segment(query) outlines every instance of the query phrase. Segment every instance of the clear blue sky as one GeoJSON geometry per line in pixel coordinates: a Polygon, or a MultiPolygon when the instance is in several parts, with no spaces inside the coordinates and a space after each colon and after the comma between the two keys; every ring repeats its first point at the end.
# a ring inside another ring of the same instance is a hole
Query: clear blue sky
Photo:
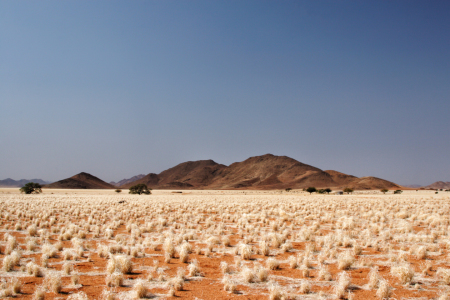
{"type": "Polygon", "coordinates": [[[286,155],[322,169],[332,169],[358,176],[376,176],[402,184],[429,184],[438,180],[450,181],[450,1],[115,1],[1,1],[0,5],[0,178],[58,180],[85,171],[108,181],[115,181],[142,173],[158,172],[188,160],[210,159],[225,164],[264,154],[286,155]]]}

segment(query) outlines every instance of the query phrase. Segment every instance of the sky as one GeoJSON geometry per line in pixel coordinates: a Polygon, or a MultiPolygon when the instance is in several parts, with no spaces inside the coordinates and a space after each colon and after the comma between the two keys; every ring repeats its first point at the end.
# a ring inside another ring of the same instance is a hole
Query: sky
{"type": "Polygon", "coordinates": [[[0,0],[0,178],[59,180],[85,171],[107,181],[117,181],[139,174],[157,173],[186,161],[210,159],[226,165],[262,154],[284,155],[325,170],[331,169],[357,176],[375,176],[402,184],[430,184],[438,180],[450,181],[450,2],[445,1],[175,1],[28,1],[0,0]]]}

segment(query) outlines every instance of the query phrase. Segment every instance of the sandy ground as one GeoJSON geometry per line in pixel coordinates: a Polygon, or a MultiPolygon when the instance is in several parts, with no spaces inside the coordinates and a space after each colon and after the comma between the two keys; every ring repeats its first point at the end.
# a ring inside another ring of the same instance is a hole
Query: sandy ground
{"type": "MultiPolygon", "coordinates": [[[[301,190],[292,190],[289,192],[282,190],[152,190],[152,194],[157,195],[177,195],[181,194],[186,195],[310,195],[306,192],[301,190]]],[[[117,195],[116,190],[102,189],[43,189],[41,194],[70,195],[117,195]]],[[[440,191],[435,195],[435,191],[427,190],[403,190],[402,194],[395,196],[436,196],[438,197],[448,195],[450,196],[450,192],[440,191]]],[[[380,195],[380,196],[392,194],[392,190],[384,194],[377,190],[362,190],[353,192],[351,195],[380,195]]],[[[19,188],[4,188],[0,187],[0,194],[20,194],[19,188]]],[[[127,189],[123,189],[119,195],[129,194],[127,189]]],[[[321,195],[313,194],[310,196],[319,196],[321,195]]],[[[342,196],[348,196],[346,193],[342,196]]],[[[331,194],[335,192],[334,190],[331,194]]]]}
{"type": "Polygon", "coordinates": [[[391,290],[390,299],[436,299],[448,290],[448,283],[438,269],[450,270],[450,263],[448,254],[450,193],[429,191],[405,191],[401,195],[383,194],[378,191],[363,191],[348,195],[313,195],[300,191],[184,191],[155,190],[152,195],[138,196],[128,195],[125,189],[120,195],[111,190],[43,190],[43,194],[27,196],[19,194],[18,189],[0,188],[0,259],[3,263],[0,275],[3,291],[11,285],[12,278],[18,278],[22,284],[21,292],[13,295],[14,299],[32,299],[39,286],[46,286],[45,299],[108,299],[101,295],[107,290],[117,299],[134,299],[137,281],[143,279],[147,298],[169,299],[335,299],[340,274],[347,273],[351,281],[345,288],[341,299],[384,299],[377,295],[378,286],[369,287],[369,272],[376,266],[378,276],[386,280],[391,290]],[[122,274],[124,281],[121,287],[108,287],[106,283],[108,262],[119,256],[127,257],[132,261],[133,271],[122,274]],[[62,289],[57,293],[50,291],[46,279],[56,272],[62,278],[62,289]],[[413,278],[403,284],[393,268],[408,265],[413,272],[413,278]],[[44,244],[58,245],[63,247],[48,259],[47,267],[43,264],[44,244]],[[15,251],[21,254],[20,261],[7,272],[4,267],[6,257],[15,251]],[[36,277],[26,272],[26,265],[32,261],[43,270],[45,277],[36,277]],[[71,263],[80,283],[73,285],[71,276],[62,272],[64,263],[71,263]],[[191,248],[186,263],[180,260],[184,240],[191,248]],[[340,268],[340,260],[347,253],[354,259],[348,268],[340,268]],[[165,245],[167,240],[173,241],[174,255],[168,260],[164,259],[168,250],[165,245]],[[270,250],[267,256],[260,254],[261,241],[265,241],[270,250]],[[64,257],[64,250],[78,252],[78,259],[64,257]],[[197,260],[199,274],[189,274],[189,267],[197,260]],[[330,281],[319,277],[320,270],[327,270],[331,276],[330,281]],[[173,287],[176,278],[182,278],[183,286],[181,290],[173,287]],[[262,268],[268,273],[267,278],[262,280],[256,275],[262,268]],[[225,279],[235,289],[234,293],[225,290],[225,279]],[[27,228],[36,224],[37,233],[31,236],[27,228]],[[278,262],[279,268],[270,269],[270,258],[278,262]],[[11,236],[15,239],[17,246],[8,251],[11,236]],[[220,266],[225,261],[230,271],[224,273],[220,266]],[[27,247],[32,239],[37,245],[32,251],[27,247]],[[417,255],[421,246],[426,250],[426,256],[417,255]],[[100,246],[105,246],[107,255],[101,255],[100,246]],[[225,236],[229,238],[229,245],[221,240],[225,236]],[[245,249],[249,249],[249,256],[245,258],[245,249]]]}

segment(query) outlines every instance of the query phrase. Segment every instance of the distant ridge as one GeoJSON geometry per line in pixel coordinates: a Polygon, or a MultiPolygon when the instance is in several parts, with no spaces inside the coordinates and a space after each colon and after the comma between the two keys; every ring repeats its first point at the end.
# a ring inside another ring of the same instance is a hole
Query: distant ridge
{"type": "Polygon", "coordinates": [[[144,174],[140,174],[132,177],[128,179],[123,179],[116,183],[117,182],[110,182],[111,185],[116,186],[118,187],[126,184],[140,179],[146,176],[144,174]]]}
{"type": "Polygon", "coordinates": [[[88,173],[83,172],[69,178],[58,181],[51,184],[45,185],[44,188],[63,189],[115,189],[116,187],[88,173]]]}
{"type": "Polygon", "coordinates": [[[402,185],[405,187],[410,188],[417,189],[422,187],[422,185],[416,184],[411,184],[407,185],[402,185]]]}
{"type": "Polygon", "coordinates": [[[434,183],[424,187],[426,189],[450,189],[450,182],[448,182],[438,181],[434,183]]]}
{"type": "Polygon", "coordinates": [[[341,189],[345,187],[350,187],[354,189],[398,189],[402,187],[387,180],[374,177],[358,177],[331,170],[323,171],[315,167],[305,164],[286,156],[277,156],[270,154],[260,156],[250,157],[244,161],[234,163],[229,166],[222,165],[210,160],[190,161],[182,163],[159,174],[150,173],[140,179],[124,184],[120,188],[127,188],[139,183],[143,183],[152,188],[159,189],[280,189],[289,188],[298,189],[313,186],[319,188],[329,187],[336,189],[341,189]]]}
{"type": "Polygon", "coordinates": [[[29,180],[25,179],[17,180],[17,181],[10,178],[6,178],[8,179],[0,180],[0,187],[21,187],[30,182],[38,183],[42,185],[49,184],[50,182],[45,181],[41,179],[33,179],[29,180]]]}

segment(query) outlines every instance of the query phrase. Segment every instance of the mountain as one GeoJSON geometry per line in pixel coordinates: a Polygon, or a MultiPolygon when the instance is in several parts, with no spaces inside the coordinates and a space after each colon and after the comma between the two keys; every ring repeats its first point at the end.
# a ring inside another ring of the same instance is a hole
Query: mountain
{"type": "Polygon", "coordinates": [[[210,185],[219,171],[227,168],[225,165],[219,164],[211,160],[200,160],[195,162],[190,161],[183,163],[162,172],[158,175],[159,179],[158,185],[165,188],[192,187],[201,187],[210,185]]]}
{"type": "Polygon", "coordinates": [[[450,189],[450,182],[448,182],[438,181],[434,183],[424,187],[426,189],[450,189]]]}
{"type": "Polygon", "coordinates": [[[21,187],[30,182],[38,183],[42,185],[49,184],[50,182],[45,181],[41,179],[33,179],[29,180],[25,179],[17,180],[17,181],[10,178],[8,178],[4,180],[0,180],[0,187],[21,187]]]}
{"type": "Polygon", "coordinates": [[[58,181],[44,186],[44,188],[63,189],[115,189],[116,187],[90,174],[82,172],[69,178],[58,181]]]}
{"type": "Polygon", "coordinates": [[[211,183],[218,171],[227,167],[217,163],[212,160],[201,160],[199,161],[190,161],[182,163],[158,174],[151,173],[140,179],[139,180],[122,185],[121,188],[128,188],[139,183],[143,183],[152,188],[165,188],[169,189],[188,188],[202,188],[207,186],[211,183]]]}
{"type": "Polygon", "coordinates": [[[124,185],[128,183],[133,182],[142,178],[146,176],[144,174],[140,174],[132,177],[128,179],[123,179],[116,183],[117,182],[110,182],[111,185],[119,187],[120,186],[124,185]]]}
{"type": "Polygon", "coordinates": [[[332,178],[334,182],[335,182],[339,185],[343,185],[344,186],[348,185],[352,183],[359,178],[352,175],[347,175],[347,174],[332,170],[326,170],[325,172],[329,174],[332,178]]]}
{"type": "Polygon", "coordinates": [[[333,179],[339,187],[347,187],[358,190],[369,189],[399,189],[402,187],[390,181],[371,176],[358,178],[358,177],[352,175],[348,175],[337,171],[332,170],[328,170],[324,171],[331,175],[333,179]]]}
{"type": "Polygon", "coordinates": [[[293,159],[286,156],[275,156],[271,154],[266,155],[251,157],[244,161],[234,163],[218,172],[209,188],[216,189],[226,189],[247,188],[251,189],[292,188],[310,186],[314,184],[318,187],[323,187],[333,185],[334,183],[330,175],[315,167],[301,163],[293,159]]]}
{"type": "Polygon", "coordinates": [[[260,156],[250,157],[244,161],[234,163],[229,166],[222,165],[210,160],[191,161],[182,163],[159,174],[151,173],[138,180],[124,184],[120,188],[126,188],[139,183],[143,183],[152,188],[161,189],[280,189],[289,188],[298,189],[313,186],[319,188],[327,187],[340,189],[346,187],[350,187],[354,189],[400,189],[400,185],[375,177],[358,177],[331,170],[324,171],[318,168],[305,164],[286,156],[277,156],[270,154],[260,156]]]}

